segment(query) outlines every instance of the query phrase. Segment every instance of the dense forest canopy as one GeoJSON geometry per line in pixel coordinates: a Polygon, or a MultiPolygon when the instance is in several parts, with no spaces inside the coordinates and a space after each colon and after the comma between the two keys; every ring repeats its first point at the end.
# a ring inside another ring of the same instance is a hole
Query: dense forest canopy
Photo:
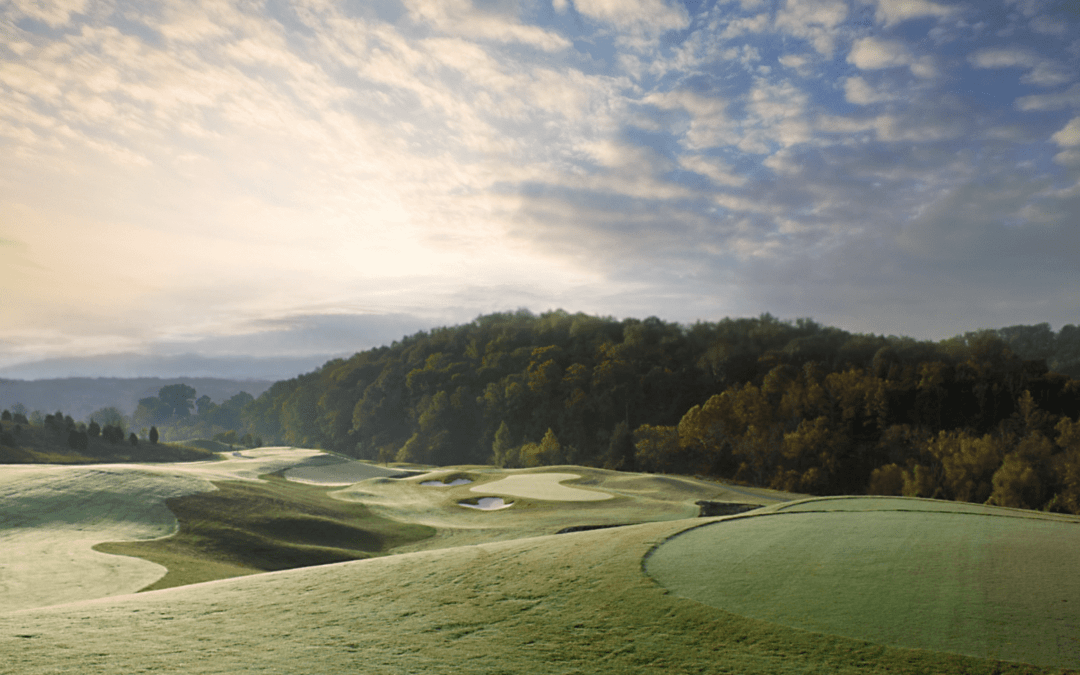
{"type": "Polygon", "coordinates": [[[641,470],[693,473],[818,494],[873,492],[930,496],[1080,512],[1080,382],[1068,376],[1080,374],[1080,331],[1069,325],[1056,334],[1045,324],[974,332],[939,342],[850,333],[805,319],[784,322],[769,315],[685,326],[653,318],[621,320],[555,311],[539,315],[522,311],[481,316],[469,324],[417,333],[393,344],[329,362],[317,371],[277,383],[242,409],[243,430],[278,442],[323,448],[364,459],[440,464],[487,463],[515,466],[575,463],[641,470]]]}
{"type": "MultiPolygon", "coordinates": [[[[95,412],[93,424],[113,425],[122,436],[129,421],[144,439],[160,429],[162,441],[206,437],[253,447],[268,442],[320,448],[363,459],[445,465],[493,463],[511,467],[572,463],[630,470],[694,474],[813,494],[902,494],[1080,513],[1080,378],[1080,330],[1069,324],[1056,333],[1046,324],[977,331],[939,342],[850,333],[806,319],[785,322],[768,315],[685,326],[653,318],[621,320],[555,311],[538,316],[525,310],[481,316],[469,324],[417,333],[393,344],[329,362],[316,371],[276,383],[256,399],[243,391],[218,404],[184,383],[162,387],[156,396],[142,398],[131,421],[112,407],[95,412]]],[[[17,428],[4,417],[0,445],[18,447],[17,428]]],[[[27,421],[42,424],[36,411],[27,421]]]]}

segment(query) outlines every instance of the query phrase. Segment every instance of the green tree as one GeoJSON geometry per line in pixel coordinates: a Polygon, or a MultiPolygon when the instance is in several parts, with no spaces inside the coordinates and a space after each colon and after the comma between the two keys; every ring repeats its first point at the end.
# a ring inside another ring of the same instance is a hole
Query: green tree
{"type": "Polygon", "coordinates": [[[633,436],[625,420],[617,424],[610,439],[605,464],[605,468],[630,472],[635,471],[635,457],[636,449],[634,445],[633,436]]]}
{"type": "MultiPolygon", "coordinates": [[[[513,441],[509,427],[504,419],[500,424],[495,434],[492,446],[492,463],[498,466],[503,467],[507,466],[508,460],[511,460],[510,454],[514,447],[513,441]]],[[[517,458],[513,458],[515,464],[517,458]]]]}
{"type": "Polygon", "coordinates": [[[170,409],[172,415],[178,417],[187,417],[191,412],[196,394],[196,390],[185,384],[175,384],[162,387],[158,393],[158,397],[164,405],[170,409]]]}
{"type": "Polygon", "coordinates": [[[101,428],[99,424],[91,417],[89,424],[87,428],[87,433],[90,438],[98,438],[101,432],[101,428]]]}
{"type": "Polygon", "coordinates": [[[150,444],[157,444],[159,439],[159,433],[156,426],[151,426],[148,436],[150,444]]]}
{"type": "Polygon", "coordinates": [[[86,432],[80,431],[74,428],[71,428],[68,433],[67,444],[73,449],[77,451],[85,451],[88,447],[88,438],[86,432]]]}

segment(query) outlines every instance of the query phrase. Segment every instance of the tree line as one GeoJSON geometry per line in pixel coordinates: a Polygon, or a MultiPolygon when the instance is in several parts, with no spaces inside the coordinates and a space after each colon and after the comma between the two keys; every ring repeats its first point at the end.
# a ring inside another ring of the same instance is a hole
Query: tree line
{"type": "Polygon", "coordinates": [[[1080,332],[1068,325],[1056,335],[1045,325],[973,332],[940,342],[850,333],[806,319],[785,322],[769,315],[684,326],[652,318],[619,320],[557,311],[537,315],[520,311],[482,316],[465,325],[421,332],[386,346],[327,363],[319,370],[276,384],[240,410],[242,429],[280,443],[323,448],[363,459],[437,464],[494,463],[509,467],[572,463],[636,470],[690,473],[812,494],[873,493],[937,497],[1080,513],[1080,383],[1046,364],[1077,364],[1069,351],[1080,332]]]}

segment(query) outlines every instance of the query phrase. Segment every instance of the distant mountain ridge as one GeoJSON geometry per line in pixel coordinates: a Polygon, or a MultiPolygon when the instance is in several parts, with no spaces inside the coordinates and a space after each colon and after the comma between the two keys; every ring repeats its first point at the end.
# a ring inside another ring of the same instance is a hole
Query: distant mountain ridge
{"type": "Polygon", "coordinates": [[[132,415],[140,398],[155,396],[162,387],[172,384],[186,384],[194,388],[200,396],[208,394],[217,404],[244,390],[256,398],[273,384],[272,380],[194,377],[159,378],[155,377],[125,378],[102,378],[73,377],[35,380],[20,380],[0,379],[0,409],[8,409],[20,402],[28,411],[39,410],[47,414],[59,410],[77,420],[82,420],[92,413],[104,407],[114,406],[127,415],[132,415]]]}
{"type": "Polygon", "coordinates": [[[239,380],[275,380],[289,379],[318,368],[328,361],[346,355],[342,353],[311,354],[302,356],[247,356],[243,355],[211,356],[196,354],[161,355],[128,353],[118,353],[93,356],[55,358],[0,367],[0,378],[31,380],[70,378],[173,378],[194,377],[239,380]]]}

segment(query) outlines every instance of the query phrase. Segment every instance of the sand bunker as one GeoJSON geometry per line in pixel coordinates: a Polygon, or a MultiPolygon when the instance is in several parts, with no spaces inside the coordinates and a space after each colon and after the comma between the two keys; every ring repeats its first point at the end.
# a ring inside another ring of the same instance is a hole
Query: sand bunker
{"type": "Polygon", "coordinates": [[[465,502],[467,501],[458,502],[458,505],[467,508],[482,510],[498,510],[512,506],[513,502],[506,503],[501,497],[484,497],[477,500],[477,503],[465,502]]]}
{"type": "Polygon", "coordinates": [[[471,488],[472,492],[486,492],[518,497],[550,501],[600,501],[614,498],[612,494],[596,490],[589,490],[561,485],[561,481],[581,478],[578,474],[560,473],[531,473],[510,476],[503,479],[471,488]]]}
{"type": "Polygon", "coordinates": [[[458,478],[449,482],[445,482],[434,480],[424,481],[420,483],[421,486],[430,487],[437,487],[456,486],[468,484],[474,482],[470,479],[464,478],[458,478]]]}

